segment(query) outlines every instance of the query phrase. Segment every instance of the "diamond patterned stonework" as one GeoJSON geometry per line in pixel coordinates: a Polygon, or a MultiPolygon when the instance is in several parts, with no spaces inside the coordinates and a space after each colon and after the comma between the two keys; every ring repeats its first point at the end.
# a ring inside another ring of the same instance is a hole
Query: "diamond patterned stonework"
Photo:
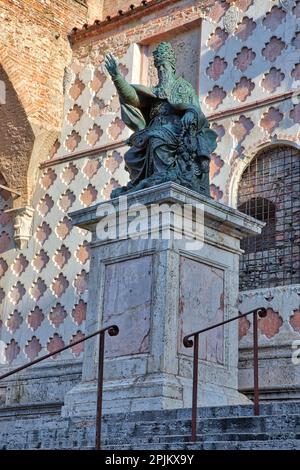
{"type": "Polygon", "coordinates": [[[58,328],[64,321],[67,316],[67,312],[66,311],[60,303],[57,303],[55,307],[54,306],[49,314],[49,320],[52,325],[56,328],[58,328]]]}
{"type": "Polygon", "coordinates": [[[83,82],[79,79],[76,79],[74,83],[71,87],[69,91],[69,94],[71,98],[75,101],[77,100],[85,88],[85,86],[83,82]]]}
{"type": "Polygon", "coordinates": [[[90,85],[91,90],[96,93],[100,91],[102,89],[107,77],[106,76],[101,70],[96,70],[93,78],[90,85]]]}
{"type": "Polygon", "coordinates": [[[250,324],[249,320],[245,317],[241,317],[243,318],[239,319],[239,340],[240,340],[245,336],[246,336],[250,328],[250,324]]]}
{"type": "Polygon", "coordinates": [[[300,103],[296,105],[295,105],[293,109],[291,110],[290,115],[291,119],[297,124],[300,124],[300,103]]]}
{"type": "Polygon", "coordinates": [[[91,146],[95,146],[100,139],[103,134],[103,131],[99,125],[95,124],[94,124],[92,128],[89,131],[87,137],[87,143],[91,146]]]}
{"type": "Polygon", "coordinates": [[[120,186],[118,182],[115,178],[111,178],[109,182],[105,185],[102,191],[103,198],[106,200],[110,199],[110,195],[113,189],[114,189],[120,186]]]}
{"type": "Polygon", "coordinates": [[[113,151],[112,155],[108,156],[105,160],[104,163],[105,170],[106,169],[112,176],[115,172],[120,166],[123,160],[123,159],[120,153],[116,151],[113,151]]]}
{"type": "Polygon", "coordinates": [[[275,62],[276,59],[280,56],[282,52],[285,47],[285,43],[280,39],[274,36],[273,36],[270,41],[270,42],[266,44],[265,48],[263,49],[262,54],[265,58],[267,60],[271,62],[275,62]]]}
{"type": "MultiPolygon", "coordinates": [[[[121,72],[129,82],[150,84],[152,62],[147,59],[162,33],[175,46],[180,73],[196,87],[203,109],[217,135],[217,148],[211,156],[210,171],[212,198],[235,207],[241,172],[260,148],[280,142],[298,147],[300,116],[300,104],[297,96],[290,97],[291,85],[299,87],[300,73],[299,64],[300,32],[298,26],[300,15],[300,2],[291,0],[216,0],[206,9],[200,2],[187,0],[179,2],[155,2],[154,14],[148,15],[148,6],[144,8],[147,19],[145,26],[141,15],[138,20],[120,18],[107,23],[90,41],[88,29],[85,39],[68,49],[68,60],[63,64],[60,54],[54,54],[52,65],[61,62],[62,69],[66,66],[65,78],[57,88],[53,82],[53,91],[61,87],[60,100],[54,99],[52,104],[61,122],[53,127],[45,110],[35,109],[30,97],[31,117],[42,115],[45,129],[51,136],[38,148],[44,134],[38,126],[32,130],[41,132],[35,142],[27,180],[30,192],[28,203],[35,209],[32,224],[32,236],[26,248],[20,249],[14,241],[14,213],[4,212],[22,202],[0,189],[0,304],[0,343],[3,361],[15,367],[86,334],[86,315],[89,296],[90,233],[73,226],[68,214],[110,198],[111,190],[128,183],[128,174],[124,168],[124,154],[128,147],[125,143],[130,133],[122,124],[119,100],[112,82],[104,70],[103,62],[106,51],[111,49],[120,62],[121,72]],[[155,15],[165,6],[171,14],[155,15]]],[[[289,286],[281,286],[270,293],[260,291],[241,293],[246,299],[241,312],[250,310],[254,304],[271,304],[274,310],[267,325],[261,324],[259,341],[263,350],[278,358],[274,343],[282,355],[282,366],[271,377],[286,376],[291,363],[290,344],[286,345],[289,333],[295,340],[300,333],[298,293],[289,286]]],[[[239,324],[241,374],[247,377],[240,382],[248,391],[253,387],[252,370],[244,368],[243,356],[252,343],[252,317],[239,324]]],[[[83,344],[59,355],[60,366],[68,380],[75,365],[80,370],[83,344]]],[[[280,389],[280,383],[267,384],[266,361],[260,362],[260,378],[263,390],[280,389]]],[[[52,400],[55,384],[47,377],[48,396],[42,388],[40,395],[47,403],[52,400]]],[[[71,387],[70,382],[57,388],[63,390],[54,398],[63,402],[63,392],[71,387]]],[[[292,256],[297,256],[298,242],[293,224],[291,235],[295,236],[292,256]]],[[[282,207],[287,224],[290,216],[288,207],[282,207]]],[[[48,95],[42,86],[40,105],[48,95]]],[[[130,4],[114,8],[115,15],[120,7],[126,13],[130,4]]],[[[70,1],[76,11],[81,8],[80,2],[70,1]]],[[[16,176],[28,170],[20,166],[16,171],[16,176]]],[[[45,367],[53,377],[50,359],[45,367]]],[[[276,370],[277,364],[270,359],[270,370],[276,370]]],[[[276,228],[275,238],[280,242],[281,232],[276,228]]],[[[21,404],[29,394],[25,386],[21,404]]],[[[43,48],[44,60],[48,61],[48,51],[43,48]]],[[[295,184],[293,188],[296,204],[298,191],[295,184]]],[[[49,74],[56,79],[55,70],[50,67],[49,74]]],[[[280,195],[275,204],[284,204],[280,195]]],[[[46,5],[65,3],[44,1],[46,5]]],[[[9,22],[3,21],[4,31],[9,22]]],[[[60,18],[56,14],[53,25],[60,18]]],[[[291,174],[296,177],[293,165],[291,174]]],[[[28,106],[22,97],[24,108],[28,106]]],[[[21,190],[13,184],[12,189],[21,190]]]]}
{"type": "Polygon", "coordinates": [[[268,92],[274,92],[281,84],[281,83],[285,76],[283,72],[275,67],[272,67],[268,73],[264,75],[264,77],[261,82],[261,86],[268,92]]]}
{"type": "Polygon", "coordinates": [[[71,256],[71,253],[68,248],[64,245],[62,245],[56,252],[53,258],[55,265],[60,269],[62,269],[68,262],[71,256]]]}
{"type": "Polygon", "coordinates": [[[292,316],[290,317],[289,322],[293,329],[295,331],[300,333],[300,307],[298,310],[294,310],[294,312],[292,316]]]}
{"type": "Polygon", "coordinates": [[[224,72],[228,65],[226,61],[222,58],[218,56],[217,55],[214,59],[210,64],[206,71],[207,74],[212,80],[217,81],[221,76],[224,72]]]}
{"type": "Polygon", "coordinates": [[[66,140],[65,145],[67,149],[68,150],[72,152],[74,151],[80,142],[81,141],[81,137],[77,131],[73,130],[66,140]]]}
{"type": "Polygon", "coordinates": [[[56,228],[55,232],[60,239],[63,240],[69,235],[72,229],[72,223],[70,219],[66,217],[64,217],[62,221],[60,221],[56,228]]]}
{"type": "Polygon", "coordinates": [[[83,206],[87,207],[91,205],[92,203],[96,201],[98,193],[98,192],[95,187],[91,184],[89,184],[82,192],[79,198],[83,206]]]}
{"type": "Polygon", "coordinates": [[[252,63],[254,60],[256,56],[255,52],[250,49],[246,47],[243,47],[241,51],[239,52],[234,60],[234,64],[241,72],[245,72],[252,63]]]}
{"type": "Polygon", "coordinates": [[[255,87],[255,84],[249,79],[245,77],[242,77],[239,83],[234,88],[232,93],[233,95],[238,101],[243,102],[250,96],[255,87]]]}
{"type": "Polygon", "coordinates": [[[48,190],[56,180],[57,176],[55,172],[52,168],[48,168],[43,174],[40,180],[40,183],[42,187],[46,190],[48,190]]]}
{"type": "Polygon", "coordinates": [[[64,273],[60,273],[53,281],[50,287],[51,290],[53,294],[54,295],[59,298],[60,297],[64,294],[69,285],[69,283],[67,279],[63,274],[64,273]]]}
{"type": "Polygon", "coordinates": [[[75,125],[80,119],[83,113],[83,109],[78,105],[76,103],[70,111],[67,117],[68,121],[71,125],[75,125]]]}
{"type": "Polygon", "coordinates": [[[216,52],[223,46],[227,39],[229,35],[225,30],[218,27],[208,40],[207,45],[209,48],[216,52]]]}
{"type": "Polygon", "coordinates": [[[89,260],[90,256],[90,249],[87,242],[86,241],[81,245],[79,246],[75,253],[75,257],[79,263],[84,264],[89,260]]]}
{"type": "Polygon", "coordinates": [[[60,198],[58,202],[58,205],[60,209],[64,212],[66,212],[69,210],[76,199],[76,197],[74,193],[70,190],[68,189],[60,198]]]}
{"type": "Polygon", "coordinates": [[[43,296],[47,289],[47,287],[44,280],[40,278],[38,278],[32,285],[29,291],[29,292],[31,296],[36,302],[43,296]]]}
{"type": "Polygon", "coordinates": [[[16,310],[14,310],[14,312],[9,317],[6,323],[6,325],[8,329],[11,333],[15,333],[17,329],[19,329],[23,321],[23,319],[20,313],[16,310]]]}
{"type": "Polygon", "coordinates": [[[86,312],[87,304],[82,300],[80,300],[78,304],[75,305],[72,311],[72,316],[74,320],[74,321],[78,326],[82,324],[85,321],[86,317],[86,312]]]}
{"type": "MultiPolygon", "coordinates": [[[[53,337],[49,338],[49,340],[47,344],[47,349],[49,353],[52,353],[58,349],[59,349],[65,346],[65,344],[61,337],[58,333],[54,333],[53,337]]],[[[52,356],[52,359],[54,359],[58,357],[60,353],[52,356]]]]}
{"type": "Polygon", "coordinates": [[[215,178],[216,176],[220,174],[220,171],[223,166],[224,166],[224,162],[219,155],[213,154],[212,153],[210,168],[210,178],[211,180],[215,178]]]}
{"type": "Polygon", "coordinates": [[[7,346],[6,345],[5,354],[6,362],[9,364],[11,364],[16,358],[20,352],[20,348],[17,342],[16,342],[13,338],[7,346]]]}
{"type": "Polygon", "coordinates": [[[26,258],[23,254],[20,254],[14,261],[11,267],[12,270],[15,275],[19,277],[26,269],[29,264],[28,260],[26,258]]]}
{"type": "Polygon", "coordinates": [[[32,361],[36,358],[37,358],[39,353],[42,349],[42,347],[39,341],[36,336],[33,336],[28,342],[26,346],[25,347],[25,353],[28,358],[32,361]]]}
{"type": "Polygon", "coordinates": [[[21,300],[24,295],[25,295],[26,291],[24,284],[22,284],[19,280],[11,289],[11,290],[8,295],[9,299],[12,304],[17,305],[21,300]]]}
{"type": "Polygon", "coordinates": [[[123,121],[120,118],[116,117],[109,127],[108,132],[110,136],[113,140],[117,140],[121,135],[124,129],[125,129],[125,125],[123,121]]]}
{"type": "Polygon", "coordinates": [[[41,325],[45,317],[41,309],[37,306],[30,312],[30,313],[27,318],[27,322],[30,328],[34,331],[38,329],[41,325]]]}
{"type": "Polygon", "coordinates": [[[3,259],[1,257],[0,262],[0,279],[4,276],[8,268],[8,266],[7,262],[3,259]]]}
{"type": "Polygon", "coordinates": [[[215,185],[216,184],[212,184],[211,183],[210,188],[211,197],[217,201],[221,200],[223,196],[223,192],[220,189],[220,187],[215,185]]]}
{"type": "Polygon", "coordinates": [[[208,94],[208,95],[205,100],[206,105],[210,108],[214,110],[218,108],[223,101],[226,96],[226,93],[223,88],[219,87],[220,86],[215,86],[208,94]]]}
{"type": "Polygon", "coordinates": [[[242,41],[246,41],[252,34],[256,27],[256,23],[253,19],[248,17],[244,17],[243,19],[238,25],[235,31],[235,35],[238,39],[242,41]]]}
{"type": "Polygon", "coordinates": [[[273,107],[271,107],[262,117],[260,121],[260,125],[264,130],[270,134],[274,131],[275,128],[279,126],[279,124],[283,118],[283,114],[277,109],[273,107]]]}
{"type": "Polygon", "coordinates": [[[99,160],[95,159],[88,159],[82,169],[82,171],[84,175],[87,179],[91,179],[94,175],[96,175],[101,165],[99,160]]]}
{"type": "Polygon", "coordinates": [[[76,290],[76,292],[80,295],[84,293],[87,290],[88,274],[85,270],[82,270],[75,278],[74,282],[74,286],[76,290]]]}
{"type": "Polygon", "coordinates": [[[248,134],[249,135],[254,126],[254,125],[250,118],[248,118],[242,115],[237,121],[234,121],[230,130],[231,135],[232,135],[239,144],[244,141],[244,140],[248,134]]]}
{"type": "Polygon", "coordinates": [[[268,308],[267,311],[267,316],[258,320],[258,327],[261,333],[267,337],[269,339],[270,339],[276,335],[279,331],[283,323],[283,321],[278,312],[274,312],[272,308],[268,308]]]}
{"type": "Polygon", "coordinates": [[[274,32],[283,21],[286,15],[286,14],[282,9],[277,6],[273,6],[270,12],[268,12],[263,21],[263,25],[268,29],[273,32],[274,32]]]}
{"type": "Polygon", "coordinates": [[[51,229],[49,224],[44,221],[37,229],[35,236],[36,240],[42,245],[44,244],[47,239],[48,239],[52,232],[52,229],[51,229]]]}
{"type": "Polygon", "coordinates": [[[78,170],[76,166],[72,163],[71,163],[66,167],[64,168],[61,174],[61,178],[63,182],[67,185],[69,185],[75,178],[78,173],[78,170]]]}
{"type": "Polygon", "coordinates": [[[218,136],[217,138],[217,142],[220,143],[225,134],[225,130],[223,126],[221,125],[216,124],[218,123],[213,123],[211,127],[216,132],[218,136]]]}
{"type": "MultiPolygon", "coordinates": [[[[75,357],[81,356],[79,355],[82,354],[84,350],[84,342],[80,343],[71,347],[71,349],[72,353],[76,356],[75,357]]],[[[73,342],[77,341],[85,337],[85,335],[80,331],[76,331],[78,332],[74,335],[73,336],[70,342],[70,344],[73,342]]]]}
{"type": "Polygon", "coordinates": [[[95,96],[93,99],[92,103],[88,111],[89,115],[94,119],[98,118],[103,115],[104,111],[106,107],[104,100],[99,98],[95,96]]]}
{"type": "Polygon", "coordinates": [[[46,266],[49,260],[49,257],[46,252],[42,249],[39,253],[36,254],[32,262],[32,265],[34,269],[37,273],[40,273],[46,266]]]}

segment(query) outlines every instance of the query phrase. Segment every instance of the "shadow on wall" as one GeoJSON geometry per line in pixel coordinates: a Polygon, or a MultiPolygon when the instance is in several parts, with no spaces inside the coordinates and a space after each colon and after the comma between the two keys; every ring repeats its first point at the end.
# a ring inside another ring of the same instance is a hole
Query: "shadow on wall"
{"type": "Polygon", "coordinates": [[[0,169],[7,186],[21,193],[21,197],[14,200],[18,205],[27,203],[27,175],[29,163],[33,148],[35,137],[23,106],[4,68],[0,64],[0,78],[1,88],[0,111],[1,144],[0,151],[0,169]]]}

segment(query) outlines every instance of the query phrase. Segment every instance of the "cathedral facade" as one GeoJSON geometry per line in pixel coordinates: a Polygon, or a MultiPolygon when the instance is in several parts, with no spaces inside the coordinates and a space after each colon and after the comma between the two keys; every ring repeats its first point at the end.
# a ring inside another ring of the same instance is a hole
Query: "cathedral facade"
{"type": "MultiPolygon", "coordinates": [[[[89,280],[90,234],[85,230],[72,226],[69,213],[109,199],[112,190],[129,182],[123,159],[130,133],[121,119],[119,99],[113,84],[104,68],[104,57],[110,51],[118,58],[120,69],[127,81],[152,86],[158,81],[151,54],[161,41],[170,42],[177,54],[177,73],[190,82],[197,91],[202,109],[218,137],[218,146],[211,156],[210,171],[210,192],[212,198],[264,222],[263,234],[243,239],[240,266],[240,290],[237,307],[243,313],[257,307],[266,307],[268,316],[259,320],[260,391],[265,400],[295,400],[300,398],[300,365],[292,358],[300,338],[300,64],[300,0],[151,0],[145,1],[121,0],[5,1],[0,10],[3,23],[0,51],[0,118],[2,140],[0,156],[0,374],[84,337],[89,280]]],[[[84,342],[15,377],[0,382],[0,405],[64,402],[64,394],[80,380],[84,342]]],[[[252,341],[253,326],[250,319],[243,319],[239,326],[239,390],[252,397],[252,341]]]]}

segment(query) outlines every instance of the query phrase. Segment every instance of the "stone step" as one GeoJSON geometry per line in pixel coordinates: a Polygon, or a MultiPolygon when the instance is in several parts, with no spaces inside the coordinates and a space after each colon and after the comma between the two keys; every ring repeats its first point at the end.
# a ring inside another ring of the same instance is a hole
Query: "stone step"
{"type": "MultiPolygon", "coordinates": [[[[300,415],[286,415],[282,416],[237,417],[215,418],[208,418],[197,420],[197,434],[210,433],[243,432],[246,430],[250,433],[272,433],[273,431],[280,432],[300,432],[300,415]]],[[[151,422],[129,422],[118,423],[118,434],[123,433],[134,438],[136,436],[166,435],[175,434],[189,434],[191,431],[191,421],[171,420],[173,421],[151,422]]],[[[109,436],[115,434],[115,424],[106,422],[103,426],[103,432],[109,436]]]]}
{"type": "Polygon", "coordinates": [[[55,415],[60,416],[61,410],[63,403],[61,402],[53,402],[51,403],[40,403],[25,405],[18,405],[4,406],[0,407],[0,421],[13,418],[14,417],[20,419],[28,417],[33,419],[37,416],[46,415],[55,415]]]}
{"type": "MultiPolygon", "coordinates": [[[[212,418],[248,416],[253,416],[253,405],[231,405],[233,406],[211,407],[198,407],[197,414],[198,419],[205,418],[212,418]]],[[[128,413],[119,413],[103,416],[103,422],[109,421],[113,416],[114,423],[126,421],[127,423],[132,422],[160,421],[162,411],[156,410],[154,411],[147,411],[141,412],[137,411],[128,413]]],[[[288,401],[284,402],[275,402],[261,403],[260,408],[260,416],[295,414],[300,414],[300,401],[288,401]]],[[[164,410],[163,413],[164,419],[169,420],[191,420],[191,409],[187,409],[180,409],[164,410]]]]}
{"type": "MultiPolygon", "coordinates": [[[[106,416],[103,420],[103,427],[102,440],[104,448],[113,450],[132,449],[158,450],[203,449],[252,449],[256,448],[269,449],[279,448],[286,449],[299,449],[300,435],[300,403],[278,403],[262,407],[262,412],[269,413],[255,418],[249,411],[253,407],[228,407],[208,409],[199,409],[197,427],[197,443],[190,443],[191,425],[190,410],[172,410],[157,412],[146,412],[146,417],[139,412],[123,415],[123,421],[114,415],[106,416]]],[[[6,408],[1,410],[0,417],[0,449],[82,449],[93,448],[95,437],[95,417],[61,418],[60,413],[61,403],[30,406],[30,409],[20,406],[6,408]]]]}
{"type": "MultiPolygon", "coordinates": [[[[296,440],[300,439],[298,434],[292,432],[282,433],[277,433],[275,432],[271,434],[265,433],[253,434],[249,433],[231,434],[203,434],[197,435],[197,442],[231,441],[239,442],[257,440],[261,441],[278,440],[296,440]]],[[[187,435],[179,435],[157,436],[153,436],[146,438],[135,438],[133,439],[121,437],[117,438],[108,438],[102,439],[102,443],[106,446],[110,445],[114,446],[123,445],[133,445],[131,444],[139,445],[146,441],[148,444],[182,442],[187,443],[191,443],[191,434],[187,435]]]]}
{"type": "Polygon", "coordinates": [[[181,450],[189,451],[196,450],[300,450],[300,441],[291,439],[289,440],[254,441],[256,440],[242,442],[230,441],[221,441],[198,443],[200,442],[192,443],[178,442],[161,444],[163,443],[152,444],[145,443],[142,445],[137,445],[118,446],[114,447],[110,446],[102,446],[102,450],[116,450],[120,451],[125,450],[142,450],[151,451],[168,450],[172,451],[181,450]]]}

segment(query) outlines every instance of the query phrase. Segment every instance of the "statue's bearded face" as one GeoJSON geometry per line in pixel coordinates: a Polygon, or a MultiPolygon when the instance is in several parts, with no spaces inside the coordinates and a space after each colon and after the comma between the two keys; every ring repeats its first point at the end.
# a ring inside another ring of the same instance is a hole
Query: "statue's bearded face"
{"type": "Polygon", "coordinates": [[[175,72],[172,66],[169,62],[166,61],[156,65],[158,76],[159,81],[159,85],[163,85],[167,84],[174,78],[175,72]]]}

